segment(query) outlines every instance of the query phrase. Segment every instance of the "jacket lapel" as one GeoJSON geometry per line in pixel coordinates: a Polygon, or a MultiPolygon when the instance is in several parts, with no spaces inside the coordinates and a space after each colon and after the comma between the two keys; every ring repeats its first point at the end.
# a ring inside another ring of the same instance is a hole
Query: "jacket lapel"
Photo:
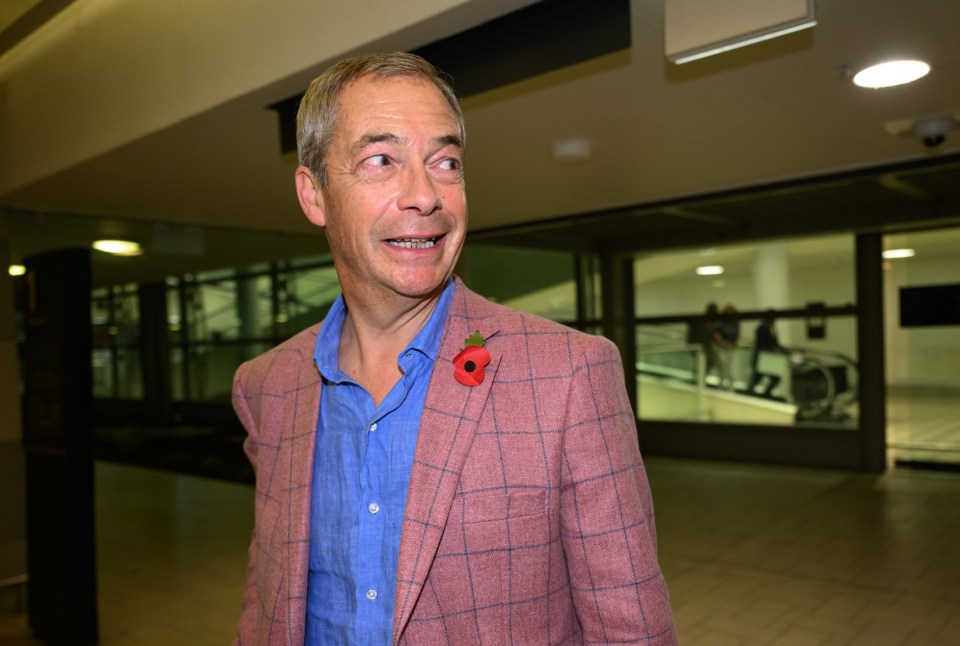
{"type": "Polygon", "coordinates": [[[464,464],[470,449],[501,358],[492,342],[486,345],[491,355],[490,364],[486,367],[484,380],[477,386],[466,386],[456,381],[452,362],[476,324],[486,339],[497,332],[483,329],[479,320],[469,317],[466,304],[483,300],[471,293],[458,281],[456,294],[449,311],[425,402],[418,435],[399,552],[393,637],[396,643],[407,624],[418,599],[440,542],[464,464]]]}

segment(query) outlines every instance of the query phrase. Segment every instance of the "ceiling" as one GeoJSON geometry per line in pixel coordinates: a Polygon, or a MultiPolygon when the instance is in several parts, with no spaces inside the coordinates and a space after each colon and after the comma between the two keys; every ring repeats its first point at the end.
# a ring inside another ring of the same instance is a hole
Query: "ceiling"
{"type": "MultiPolygon", "coordinates": [[[[818,0],[816,28],[677,67],[664,58],[663,0],[630,0],[631,47],[467,97],[463,102],[469,138],[466,163],[472,238],[496,243],[621,251],[712,244],[823,231],[888,229],[960,222],[960,131],[954,131],[939,148],[927,150],[917,138],[890,134],[887,123],[960,111],[960,3],[940,0],[818,0]],[[896,56],[925,58],[934,72],[912,85],[882,90],[857,89],[849,80],[851,70],[896,56]],[[570,137],[584,137],[592,143],[592,157],[577,163],[558,163],[551,155],[552,143],[570,137]]],[[[300,214],[293,191],[294,156],[280,153],[276,115],[266,107],[289,97],[289,84],[277,84],[240,97],[83,162],[0,195],[0,206],[6,208],[12,260],[60,246],[85,245],[103,235],[135,237],[146,244],[145,256],[119,260],[96,255],[95,276],[98,283],[148,280],[221,266],[241,265],[324,251],[323,236],[300,214]]],[[[17,22],[0,12],[0,28],[17,22]]]]}

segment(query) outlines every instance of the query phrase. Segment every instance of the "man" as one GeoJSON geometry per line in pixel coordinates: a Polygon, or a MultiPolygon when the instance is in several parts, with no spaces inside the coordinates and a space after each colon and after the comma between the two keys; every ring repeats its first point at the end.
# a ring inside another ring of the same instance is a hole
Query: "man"
{"type": "Polygon", "coordinates": [[[787,356],[790,352],[779,343],[775,325],[775,319],[771,311],[764,317],[755,329],[755,338],[751,358],[752,376],[747,388],[747,393],[753,393],[758,384],[766,377],[767,384],[760,394],[764,397],[771,397],[774,390],[781,381],[781,377],[772,370],[782,373],[787,368],[788,364],[787,356]],[[766,356],[767,363],[773,363],[775,367],[770,365],[764,366],[759,365],[766,356]],[[779,357],[780,360],[772,361],[772,357],[779,357]]]}
{"type": "Polygon", "coordinates": [[[357,57],[335,65],[311,83],[297,115],[300,165],[295,174],[298,199],[308,219],[325,230],[343,292],[324,321],[238,369],[233,404],[249,435],[244,446],[257,474],[256,521],[238,637],[238,644],[543,644],[597,642],[672,644],[676,641],[666,587],[657,562],[653,510],[617,352],[611,342],[493,304],[471,292],[452,275],[466,234],[467,216],[462,164],[465,127],[456,97],[430,64],[413,55],[396,53],[357,57]]]}

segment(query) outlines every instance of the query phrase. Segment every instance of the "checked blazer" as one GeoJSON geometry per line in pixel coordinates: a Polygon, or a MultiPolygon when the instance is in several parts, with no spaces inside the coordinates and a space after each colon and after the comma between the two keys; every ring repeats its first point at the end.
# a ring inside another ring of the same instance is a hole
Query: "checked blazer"
{"type": "MultiPolygon", "coordinates": [[[[612,342],[497,305],[471,292],[458,279],[422,413],[400,545],[393,633],[393,644],[506,644],[529,645],[603,643],[676,644],[667,589],[658,564],[652,498],[637,443],[634,415],[627,397],[619,354],[612,342]],[[454,380],[452,360],[475,329],[481,332],[491,356],[483,382],[471,388],[454,380]]],[[[255,524],[237,641],[238,645],[303,645],[307,594],[310,494],[321,385],[313,354],[318,325],[238,368],[234,386],[234,408],[249,433],[244,447],[256,471],[255,524]]]]}

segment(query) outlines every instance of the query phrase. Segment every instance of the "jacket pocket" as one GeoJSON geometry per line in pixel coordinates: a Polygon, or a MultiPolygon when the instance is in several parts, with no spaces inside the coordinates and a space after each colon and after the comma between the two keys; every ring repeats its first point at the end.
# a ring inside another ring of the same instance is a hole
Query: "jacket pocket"
{"type": "Polygon", "coordinates": [[[544,490],[518,491],[505,492],[491,492],[480,494],[474,494],[463,499],[463,520],[465,524],[493,521],[510,521],[525,517],[545,514],[546,496],[544,490]]]}

